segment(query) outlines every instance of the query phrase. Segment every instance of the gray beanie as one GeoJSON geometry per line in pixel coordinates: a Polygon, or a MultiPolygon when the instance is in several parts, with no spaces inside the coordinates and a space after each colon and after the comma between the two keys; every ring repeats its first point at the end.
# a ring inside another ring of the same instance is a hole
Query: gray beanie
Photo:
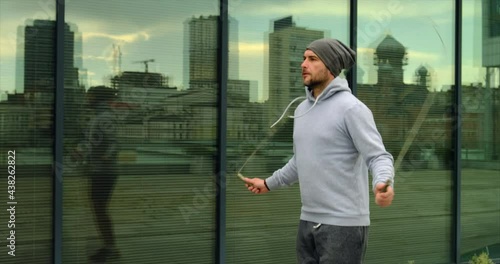
{"type": "Polygon", "coordinates": [[[351,49],[347,46],[341,42],[335,39],[327,39],[325,38],[316,40],[309,44],[307,48],[312,51],[322,60],[325,65],[329,70],[335,77],[339,75],[342,69],[348,69],[355,64],[355,60],[356,52],[351,49]]]}

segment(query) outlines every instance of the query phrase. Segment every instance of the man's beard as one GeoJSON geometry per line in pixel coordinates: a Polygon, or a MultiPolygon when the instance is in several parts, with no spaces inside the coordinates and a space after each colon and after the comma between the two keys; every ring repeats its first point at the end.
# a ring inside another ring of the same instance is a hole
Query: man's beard
{"type": "Polygon", "coordinates": [[[308,82],[304,81],[304,85],[310,88],[310,89],[314,89],[315,87],[320,86],[326,82],[327,78],[321,78],[323,79],[316,78],[312,78],[312,75],[310,79],[308,82]],[[307,84],[308,83],[310,84],[307,84]]]}

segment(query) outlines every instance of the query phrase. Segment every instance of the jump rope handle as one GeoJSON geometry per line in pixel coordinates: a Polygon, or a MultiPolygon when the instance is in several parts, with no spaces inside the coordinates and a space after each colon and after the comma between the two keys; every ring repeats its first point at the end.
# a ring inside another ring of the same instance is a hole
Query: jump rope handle
{"type": "Polygon", "coordinates": [[[392,184],[392,182],[389,178],[385,183],[386,184],[382,190],[382,192],[385,192],[383,193],[387,192],[387,188],[392,184]]]}

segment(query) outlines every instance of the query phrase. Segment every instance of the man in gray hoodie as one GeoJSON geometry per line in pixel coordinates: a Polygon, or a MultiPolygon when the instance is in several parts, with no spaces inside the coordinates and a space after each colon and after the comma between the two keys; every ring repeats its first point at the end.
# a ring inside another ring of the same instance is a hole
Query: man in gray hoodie
{"type": "Polygon", "coordinates": [[[392,202],[394,195],[393,188],[387,183],[394,181],[393,157],[385,148],[369,108],[352,94],[346,80],[338,77],[342,69],[348,69],[355,64],[355,52],[337,39],[320,39],[310,43],[305,52],[302,66],[302,75],[305,87],[306,99],[296,108],[293,133],[294,155],[285,166],[266,179],[254,178],[244,178],[248,190],[258,195],[299,182],[302,205],[297,238],[297,257],[299,263],[330,263],[341,264],[362,263],[366,249],[370,222],[369,211],[369,183],[368,170],[372,175],[372,190],[377,204],[382,207],[389,206],[392,202]]]}

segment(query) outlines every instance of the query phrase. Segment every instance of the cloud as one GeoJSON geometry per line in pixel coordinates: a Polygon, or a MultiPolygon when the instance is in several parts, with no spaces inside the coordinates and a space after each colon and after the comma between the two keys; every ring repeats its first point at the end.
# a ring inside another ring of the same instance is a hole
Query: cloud
{"type": "Polygon", "coordinates": [[[379,1],[370,1],[358,6],[358,15],[368,17],[388,15],[396,17],[394,18],[433,17],[443,15],[451,16],[455,8],[452,1],[439,1],[429,0],[425,1],[419,0],[390,0],[381,5],[379,1]],[[432,8],[428,7],[432,4],[432,8]]]}
{"type": "Polygon", "coordinates": [[[7,59],[8,58],[14,58],[16,55],[16,50],[17,48],[16,41],[11,38],[2,38],[0,42],[0,59],[3,60],[7,59]]]}
{"type": "Polygon", "coordinates": [[[438,62],[443,57],[439,54],[430,52],[425,52],[409,50],[408,53],[408,58],[413,61],[422,61],[427,63],[438,62]]]}
{"type": "Polygon", "coordinates": [[[241,41],[238,43],[238,47],[240,56],[250,55],[259,54],[263,54],[264,51],[268,49],[268,45],[264,43],[260,43],[242,42],[241,41]]]}
{"type": "Polygon", "coordinates": [[[83,32],[82,35],[83,41],[87,41],[92,38],[107,38],[112,40],[117,41],[128,43],[137,42],[135,41],[142,40],[149,40],[151,36],[148,32],[142,31],[140,32],[125,34],[115,35],[106,33],[96,32],[83,32]]]}
{"type": "Polygon", "coordinates": [[[87,71],[87,76],[94,76],[97,74],[95,72],[91,71],[87,71]]]}
{"type": "MultiPolygon", "coordinates": [[[[298,0],[292,1],[253,1],[246,3],[237,0],[238,4],[230,5],[232,15],[239,16],[239,15],[262,16],[273,16],[278,17],[281,15],[292,15],[337,16],[349,16],[349,7],[347,2],[342,0],[333,0],[299,1],[298,0]]],[[[365,17],[370,17],[386,14],[390,16],[403,17],[420,17],[424,14],[428,16],[432,16],[440,14],[450,14],[454,9],[453,3],[449,1],[432,1],[428,0],[428,5],[424,4],[419,0],[390,0],[382,3],[379,1],[366,1],[358,6],[358,16],[365,17]],[[433,8],[428,8],[431,3],[433,8]]]]}
{"type": "Polygon", "coordinates": [[[463,1],[463,7],[462,11],[463,17],[469,18],[472,17],[478,17],[482,16],[482,8],[481,10],[482,3],[478,1],[463,1]]]}
{"type": "Polygon", "coordinates": [[[316,15],[314,16],[323,15],[348,15],[349,13],[347,2],[339,0],[331,1],[333,0],[322,0],[314,1],[314,5],[308,1],[299,1],[275,1],[271,2],[265,1],[261,2],[253,1],[243,4],[243,1],[239,1],[241,4],[229,6],[233,9],[232,15],[239,16],[239,15],[262,16],[274,16],[278,17],[282,15],[316,15]]]}
{"type": "Polygon", "coordinates": [[[443,89],[443,87],[446,87],[452,84],[453,84],[453,69],[452,65],[448,65],[450,66],[444,66],[431,69],[429,75],[430,73],[430,89],[439,91],[443,89]]]}
{"type": "Polygon", "coordinates": [[[17,45],[19,45],[18,40],[18,34],[17,32],[19,24],[12,20],[8,20],[4,22],[2,18],[2,28],[0,31],[0,58],[3,59],[17,56],[16,55],[17,45]]]}
{"type": "Polygon", "coordinates": [[[357,48],[357,53],[360,54],[373,54],[375,51],[375,49],[373,48],[357,48]]]}
{"type": "MultiPolygon", "coordinates": [[[[442,57],[441,55],[437,53],[409,50],[407,55],[410,61],[422,61],[427,63],[432,62],[438,62],[442,57]]],[[[371,60],[375,52],[375,48],[358,48],[357,51],[358,55],[364,57],[367,59],[371,60]]]]}
{"type": "Polygon", "coordinates": [[[108,62],[113,60],[112,56],[99,56],[87,55],[83,55],[82,57],[84,61],[89,60],[106,61],[108,62]]]}

